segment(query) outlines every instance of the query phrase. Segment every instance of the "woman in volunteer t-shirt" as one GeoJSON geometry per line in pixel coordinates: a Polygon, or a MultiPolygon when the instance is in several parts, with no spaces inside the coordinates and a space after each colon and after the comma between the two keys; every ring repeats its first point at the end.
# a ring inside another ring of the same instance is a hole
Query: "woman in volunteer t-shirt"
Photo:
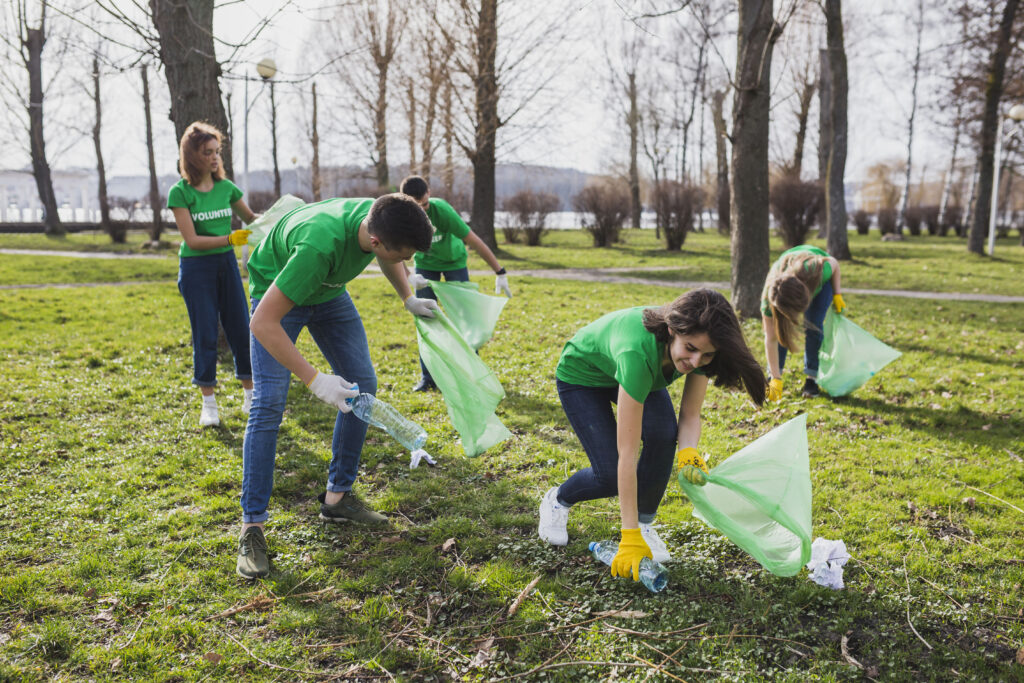
{"type": "Polygon", "coordinates": [[[764,341],[770,376],[768,395],[770,401],[781,400],[783,387],[782,374],[788,349],[797,352],[800,327],[805,328],[804,358],[805,381],[801,394],[808,398],[818,396],[820,392],[816,381],[819,365],[819,353],[823,338],[824,319],[830,303],[839,314],[846,306],[840,291],[840,268],[839,261],[820,248],[809,245],[800,245],[783,252],[770,269],[763,291],[761,306],[764,334],[764,341]]]}
{"type": "Polygon", "coordinates": [[[540,505],[539,537],[554,545],[565,545],[568,541],[566,526],[570,507],[579,502],[618,495],[622,525],[620,546],[610,568],[613,576],[631,576],[637,581],[640,561],[646,556],[662,563],[672,558],[652,524],[673,469],[673,452],[684,476],[700,485],[708,468],[696,449],[701,431],[700,413],[709,379],[723,387],[744,388],[758,406],[765,401],[766,382],[763,372],[747,346],[734,311],[724,296],[710,289],[696,289],[661,307],[636,307],[609,313],[581,329],[564,347],[556,372],[556,384],[561,404],[592,465],[575,473],[559,486],[547,491],[540,505]],[[666,386],[686,376],[677,418],[666,386]],[[617,404],[617,421],[612,404],[617,404]]]}
{"type": "Polygon", "coordinates": [[[178,284],[188,312],[192,333],[194,370],[193,383],[199,387],[202,395],[200,426],[216,426],[220,423],[215,394],[219,319],[234,357],[236,376],[244,386],[243,411],[248,414],[253,388],[249,341],[249,315],[234,248],[246,243],[250,230],[231,230],[232,214],[249,224],[256,217],[243,200],[241,190],[224,176],[220,155],[222,136],[219,130],[203,122],[194,122],[185,130],[180,143],[179,171],[182,177],[169,191],[167,205],[173,212],[177,226],[184,240],[179,249],[180,262],[178,284]]]}

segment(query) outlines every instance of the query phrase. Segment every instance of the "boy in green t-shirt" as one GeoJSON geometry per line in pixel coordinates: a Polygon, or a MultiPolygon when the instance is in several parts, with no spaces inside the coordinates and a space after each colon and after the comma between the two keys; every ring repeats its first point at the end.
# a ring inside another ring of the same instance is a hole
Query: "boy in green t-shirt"
{"type": "Polygon", "coordinates": [[[338,409],[326,492],[320,495],[320,518],[332,522],[381,523],[387,519],[362,503],[352,490],[368,425],[350,412],[349,400],[361,392],[375,394],[377,383],[360,317],[345,286],[361,273],[374,257],[411,314],[433,318],[436,302],[414,296],[409,289],[404,262],[416,251],[427,251],[433,230],[424,211],[408,196],[395,193],[375,199],[331,199],[301,207],[285,215],[256,247],[248,263],[252,304],[251,338],[254,397],[243,444],[242,527],[236,569],[241,577],[253,579],[269,574],[266,542],[263,531],[272,488],[277,436],[293,373],[320,399],[338,409]],[[331,375],[320,372],[296,349],[295,339],[307,327],[331,368],[331,375]]]}
{"type": "MultiPolygon", "coordinates": [[[[415,274],[409,278],[410,285],[416,288],[416,296],[436,300],[436,296],[428,283],[441,280],[462,282],[469,281],[466,244],[472,247],[496,274],[495,293],[504,293],[511,298],[507,273],[488,246],[474,233],[450,204],[442,199],[432,198],[426,181],[420,176],[409,176],[402,181],[399,191],[414,198],[427,214],[435,230],[429,252],[424,251],[415,253],[415,274]]],[[[437,388],[421,358],[421,378],[413,391],[428,391],[437,388]]]]}

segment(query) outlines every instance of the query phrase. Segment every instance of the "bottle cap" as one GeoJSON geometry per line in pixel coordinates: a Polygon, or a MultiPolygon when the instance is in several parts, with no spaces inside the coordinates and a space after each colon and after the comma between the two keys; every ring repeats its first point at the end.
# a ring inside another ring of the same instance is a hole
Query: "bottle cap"
{"type": "Polygon", "coordinates": [[[592,552],[596,546],[598,542],[591,541],[588,546],[588,550],[592,552]]]}
{"type": "MultiPolygon", "coordinates": [[[[358,383],[353,383],[352,389],[358,392],[359,391],[359,387],[358,383]]],[[[346,403],[350,405],[354,403],[354,398],[346,398],[346,403]]]]}

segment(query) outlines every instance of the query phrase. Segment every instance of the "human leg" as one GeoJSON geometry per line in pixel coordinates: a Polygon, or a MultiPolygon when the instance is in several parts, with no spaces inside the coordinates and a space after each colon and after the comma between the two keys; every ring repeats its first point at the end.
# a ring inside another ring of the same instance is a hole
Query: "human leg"
{"type": "Polygon", "coordinates": [[[615,496],[617,492],[617,474],[618,460],[616,422],[611,406],[617,396],[617,389],[613,387],[603,388],[585,387],[556,380],[557,389],[564,411],[592,466],[576,472],[559,487],[557,500],[561,505],[569,506],[582,501],[615,496]]]}
{"type": "Polygon", "coordinates": [[[198,386],[203,397],[202,409],[199,422],[201,426],[215,426],[220,424],[215,396],[218,334],[217,298],[210,293],[217,291],[217,261],[211,256],[181,257],[179,267],[178,287],[186,305],[192,334],[194,375],[192,382],[198,386]]]}
{"type": "Polygon", "coordinates": [[[217,256],[221,261],[218,283],[218,304],[221,324],[233,356],[235,375],[240,381],[243,387],[243,412],[249,413],[253,386],[249,337],[249,310],[243,285],[239,273],[238,265],[233,252],[226,252],[217,256]]]}
{"type": "Polygon", "coordinates": [[[833,291],[832,283],[829,281],[824,283],[820,291],[812,300],[804,315],[805,335],[804,370],[807,377],[816,378],[818,373],[819,365],[819,354],[823,339],[823,330],[824,320],[829,307],[832,303],[833,291]]]}
{"type": "Polygon", "coordinates": [[[671,476],[677,439],[677,426],[676,415],[667,388],[649,394],[644,404],[641,431],[642,446],[637,468],[637,500],[639,520],[643,525],[653,522],[659,505],[671,476]]]}

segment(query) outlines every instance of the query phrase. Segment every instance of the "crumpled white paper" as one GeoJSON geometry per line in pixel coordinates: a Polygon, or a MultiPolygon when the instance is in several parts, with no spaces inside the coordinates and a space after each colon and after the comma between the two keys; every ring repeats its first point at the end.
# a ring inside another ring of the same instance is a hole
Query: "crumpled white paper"
{"type": "Polygon", "coordinates": [[[819,537],[812,542],[811,551],[811,558],[806,566],[811,572],[810,579],[820,585],[834,589],[840,589],[844,588],[843,575],[843,567],[850,558],[844,542],[840,540],[830,540],[819,537]]]}
{"type": "Polygon", "coordinates": [[[436,466],[436,461],[423,449],[418,449],[411,452],[410,465],[410,469],[414,469],[418,467],[422,459],[425,462],[430,466],[436,466]]]}

